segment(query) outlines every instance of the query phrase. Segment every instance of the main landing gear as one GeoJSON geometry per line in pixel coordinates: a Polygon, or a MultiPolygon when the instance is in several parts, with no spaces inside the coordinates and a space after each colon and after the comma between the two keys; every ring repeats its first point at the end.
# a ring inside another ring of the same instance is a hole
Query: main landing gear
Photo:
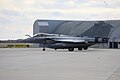
{"type": "MultiPolygon", "coordinates": [[[[82,51],[82,49],[87,50],[89,48],[87,47],[81,48],[81,47],[77,49],[80,51],[82,51]]],[[[74,52],[74,48],[68,48],[68,51],[72,52],[73,50],[74,52]]],[[[43,48],[43,52],[44,51],[47,49],[43,48]]],[[[57,50],[57,48],[54,49],[57,50]]]]}
{"type": "Polygon", "coordinates": [[[74,48],[68,48],[69,51],[74,51],[74,48]]]}
{"type": "Polygon", "coordinates": [[[78,48],[79,51],[83,50],[81,49],[83,48],[78,48]]]}
{"type": "MultiPolygon", "coordinates": [[[[82,47],[84,48],[81,47],[77,49],[80,51],[82,51],[82,49],[87,50],[89,48],[87,47],[82,47]]],[[[68,51],[74,51],[74,48],[68,48],[68,51]]]]}
{"type": "Polygon", "coordinates": [[[85,50],[86,50],[89,48],[87,47],[82,48],[85,50]]]}

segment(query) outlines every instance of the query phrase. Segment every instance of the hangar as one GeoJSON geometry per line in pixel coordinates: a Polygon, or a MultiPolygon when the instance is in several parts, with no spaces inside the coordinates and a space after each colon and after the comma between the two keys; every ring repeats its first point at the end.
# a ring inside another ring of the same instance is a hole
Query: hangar
{"type": "Polygon", "coordinates": [[[33,25],[33,35],[37,33],[46,33],[57,34],[61,34],[75,36],[83,36],[96,37],[109,38],[109,43],[108,41],[107,47],[112,48],[120,48],[120,20],[113,20],[97,21],[80,21],[64,20],[36,20],[33,25]]]}

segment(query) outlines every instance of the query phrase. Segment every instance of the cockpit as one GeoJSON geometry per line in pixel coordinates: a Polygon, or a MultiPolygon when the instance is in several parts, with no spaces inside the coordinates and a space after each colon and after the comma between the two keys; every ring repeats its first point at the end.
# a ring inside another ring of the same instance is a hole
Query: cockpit
{"type": "Polygon", "coordinates": [[[54,34],[42,33],[38,33],[33,36],[34,37],[45,37],[58,36],[68,36],[66,35],[58,34],[54,34]]]}
{"type": "Polygon", "coordinates": [[[34,37],[42,37],[55,36],[59,34],[54,34],[42,33],[38,33],[33,36],[34,37]]]}

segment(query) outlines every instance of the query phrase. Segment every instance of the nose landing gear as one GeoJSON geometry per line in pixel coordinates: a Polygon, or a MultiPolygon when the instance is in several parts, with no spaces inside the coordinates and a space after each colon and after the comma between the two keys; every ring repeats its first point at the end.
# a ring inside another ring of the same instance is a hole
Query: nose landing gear
{"type": "Polygon", "coordinates": [[[45,48],[43,48],[43,51],[45,51],[45,48]]]}

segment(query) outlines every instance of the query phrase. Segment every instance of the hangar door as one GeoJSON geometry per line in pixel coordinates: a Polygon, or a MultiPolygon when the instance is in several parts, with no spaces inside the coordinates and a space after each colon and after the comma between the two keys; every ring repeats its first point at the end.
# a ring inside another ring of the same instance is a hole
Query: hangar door
{"type": "Polygon", "coordinates": [[[39,32],[42,33],[48,33],[49,31],[49,26],[48,22],[38,22],[39,26],[39,32]]]}

